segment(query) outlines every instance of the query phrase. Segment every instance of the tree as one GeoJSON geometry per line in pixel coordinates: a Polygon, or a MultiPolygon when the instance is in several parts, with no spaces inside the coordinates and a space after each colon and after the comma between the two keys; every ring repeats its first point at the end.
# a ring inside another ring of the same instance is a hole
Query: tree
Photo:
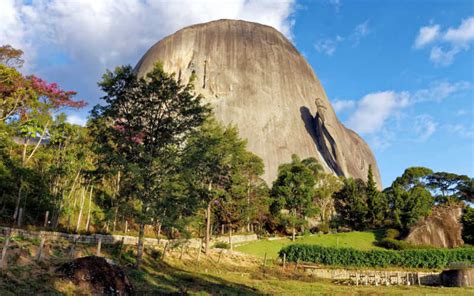
{"type": "Polygon", "coordinates": [[[22,58],[23,52],[22,50],[13,48],[11,45],[2,45],[4,46],[0,46],[0,64],[2,64],[8,67],[15,68],[19,68],[23,65],[24,61],[22,58]]]}
{"type": "Polygon", "coordinates": [[[334,194],[336,212],[339,214],[340,218],[344,224],[354,229],[363,230],[367,225],[367,217],[368,209],[366,193],[366,185],[361,179],[355,179],[349,178],[344,180],[344,184],[340,190],[334,194]]]}
{"type": "Polygon", "coordinates": [[[214,118],[210,118],[200,128],[195,130],[187,142],[184,164],[188,171],[187,178],[200,193],[205,211],[206,222],[205,239],[205,250],[208,254],[210,244],[212,212],[215,212],[222,222],[233,228],[237,226],[237,222],[241,222],[246,220],[245,210],[247,206],[247,199],[251,198],[253,187],[258,177],[263,172],[261,160],[246,150],[246,142],[239,137],[236,127],[222,127],[214,118]]]}
{"type": "Polygon", "coordinates": [[[304,225],[306,216],[311,216],[315,214],[315,208],[313,202],[315,181],[313,168],[317,162],[314,158],[306,159],[301,161],[297,155],[292,155],[292,162],[287,164],[280,165],[277,178],[274,182],[271,191],[271,195],[274,200],[272,206],[272,210],[274,214],[281,214],[282,210],[286,210],[288,213],[287,219],[292,229],[292,240],[295,240],[296,232],[297,227],[304,225]]]}
{"type": "Polygon", "coordinates": [[[385,195],[377,189],[376,183],[374,180],[374,178],[371,165],[369,165],[366,187],[367,209],[368,209],[367,216],[367,221],[370,227],[378,227],[382,225],[387,211],[387,204],[385,200],[385,195]]]}
{"type": "Polygon", "coordinates": [[[315,192],[314,202],[319,211],[322,224],[328,226],[332,216],[334,215],[334,203],[333,194],[341,189],[343,183],[339,178],[332,174],[324,173],[322,172],[317,174],[315,192]]]}
{"type": "Polygon", "coordinates": [[[405,170],[401,177],[396,178],[392,185],[384,191],[388,201],[391,219],[394,226],[406,232],[414,224],[420,219],[428,215],[431,209],[434,204],[434,200],[427,186],[429,178],[433,172],[430,169],[422,167],[410,167],[405,170]]]}
{"type": "Polygon", "coordinates": [[[165,177],[174,170],[174,161],[177,155],[181,152],[186,141],[191,132],[202,124],[210,111],[209,107],[203,104],[201,96],[194,95],[192,83],[184,85],[174,79],[174,75],[165,74],[162,66],[158,64],[144,77],[138,77],[130,66],[117,67],[114,72],[107,71],[99,85],[106,95],[102,98],[106,103],[102,106],[95,106],[94,115],[96,122],[104,122],[107,126],[108,140],[112,142],[124,168],[135,184],[135,198],[141,203],[137,218],[140,224],[137,251],[136,267],[139,268],[142,258],[143,249],[144,227],[146,223],[150,223],[153,205],[160,196],[159,192],[163,192],[165,177]]]}
{"type": "Polygon", "coordinates": [[[461,219],[462,225],[463,223],[462,235],[464,242],[468,244],[474,244],[474,210],[472,207],[468,206],[466,207],[465,207],[463,215],[461,219]]]}
{"type": "Polygon", "coordinates": [[[428,176],[428,187],[434,191],[435,195],[436,201],[440,203],[446,203],[451,199],[458,200],[464,196],[458,193],[458,189],[461,189],[472,180],[470,178],[464,175],[458,175],[453,173],[441,172],[437,172],[428,176]]]}

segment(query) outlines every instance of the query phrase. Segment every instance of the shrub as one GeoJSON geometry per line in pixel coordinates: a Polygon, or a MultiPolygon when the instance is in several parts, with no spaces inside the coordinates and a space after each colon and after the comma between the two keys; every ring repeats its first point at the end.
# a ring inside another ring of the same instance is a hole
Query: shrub
{"type": "Polygon", "coordinates": [[[307,262],[339,266],[370,267],[389,267],[391,266],[413,268],[442,268],[446,267],[452,262],[463,262],[467,264],[472,264],[474,260],[474,248],[444,249],[415,249],[398,251],[390,250],[375,250],[365,251],[347,248],[323,247],[316,245],[292,244],[281,249],[279,254],[281,258],[285,254],[288,261],[296,262],[297,260],[307,262]]]}
{"type": "Polygon", "coordinates": [[[393,239],[397,239],[400,235],[400,232],[396,229],[390,228],[385,231],[385,238],[393,239]]]}
{"type": "Polygon", "coordinates": [[[217,242],[214,244],[214,248],[225,249],[230,249],[230,245],[228,243],[224,242],[217,242]]]}

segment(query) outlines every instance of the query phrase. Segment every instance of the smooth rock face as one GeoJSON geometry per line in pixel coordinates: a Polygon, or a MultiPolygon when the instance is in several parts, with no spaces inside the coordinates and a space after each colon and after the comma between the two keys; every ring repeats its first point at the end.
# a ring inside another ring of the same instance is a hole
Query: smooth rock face
{"type": "Polygon", "coordinates": [[[256,23],[234,20],[220,20],[184,28],[158,42],[145,54],[136,67],[139,75],[143,75],[152,69],[156,62],[161,62],[166,72],[174,72],[176,76],[186,82],[194,71],[196,75],[195,90],[203,95],[213,106],[215,115],[223,124],[233,124],[237,126],[242,137],[248,140],[248,149],[262,158],[265,165],[265,179],[269,185],[276,178],[279,165],[291,161],[291,155],[296,154],[302,158],[315,157],[324,167],[326,171],[345,176],[366,180],[369,163],[371,164],[378,184],[381,189],[381,180],[374,156],[366,143],[354,132],[346,128],[339,122],[320,82],[306,61],[289,41],[274,28],[256,23]]]}
{"type": "Polygon", "coordinates": [[[463,210],[461,206],[439,206],[432,209],[431,215],[427,217],[411,228],[406,240],[411,243],[417,245],[430,245],[438,247],[451,248],[462,246],[464,243],[462,239],[462,225],[460,222],[463,210]]]}

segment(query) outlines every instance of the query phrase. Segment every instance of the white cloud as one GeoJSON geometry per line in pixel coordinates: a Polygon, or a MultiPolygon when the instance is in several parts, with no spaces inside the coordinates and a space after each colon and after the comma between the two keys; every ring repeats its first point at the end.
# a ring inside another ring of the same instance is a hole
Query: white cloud
{"type": "Polygon", "coordinates": [[[416,39],[414,44],[415,48],[421,48],[426,45],[433,42],[434,41],[439,37],[439,32],[440,26],[438,25],[432,25],[434,26],[429,26],[421,27],[419,31],[419,33],[416,39]]]}
{"type": "Polygon", "coordinates": [[[416,132],[418,136],[417,140],[423,142],[430,138],[436,130],[437,128],[437,124],[431,116],[424,114],[416,116],[414,126],[415,132],[416,132]]]}
{"type": "Polygon", "coordinates": [[[352,33],[345,37],[338,35],[334,38],[330,38],[322,39],[318,40],[314,45],[315,48],[318,52],[323,53],[331,57],[335,52],[339,44],[346,41],[351,41],[353,44],[353,46],[358,46],[361,39],[367,36],[370,32],[369,25],[368,26],[368,20],[359,24],[353,29],[352,33]]]}
{"type": "MultiPolygon", "coordinates": [[[[405,91],[400,92],[388,91],[369,93],[357,101],[351,100],[334,100],[333,105],[336,111],[354,109],[345,122],[346,126],[363,135],[369,136],[370,142],[378,149],[384,149],[388,147],[396,140],[396,136],[402,125],[406,123],[410,123],[410,128],[409,133],[413,133],[414,141],[425,141],[433,135],[437,131],[438,124],[431,116],[424,114],[413,117],[407,116],[405,109],[410,106],[430,102],[440,102],[448,98],[454,98],[464,94],[465,91],[472,89],[472,84],[465,81],[454,82],[440,81],[435,81],[429,85],[429,87],[411,92],[405,91]]],[[[464,137],[469,137],[474,133],[464,128],[457,127],[453,129],[460,135],[464,137]]]]}
{"type": "Polygon", "coordinates": [[[349,127],[362,134],[369,134],[377,132],[381,129],[387,119],[392,116],[398,111],[408,105],[409,101],[409,94],[405,92],[398,93],[391,91],[381,92],[371,93],[365,96],[357,103],[357,107],[354,113],[347,119],[347,124],[349,127]]]}
{"type": "Polygon", "coordinates": [[[472,89],[472,83],[465,81],[461,81],[452,83],[445,81],[437,81],[432,83],[429,88],[419,90],[414,93],[411,100],[415,103],[430,101],[435,101],[439,102],[447,98],[452,96],[456,96],[463,93],[468,90],[472,89]]]}
{"type": "Polygon", "coordinates": [[[87,122],[87,119],[74,114],[70,115],[68,115],[66,121],[72,124],[80,125],[81,126],[85,126],[87,122]]]}
{"type": "Polygon", "coordinates": [[[467,111],[463,109],[458,109],[460,110],[456,111],[456,115],[459,116],[463,116],[469,113],[467,111]]]}
{"type": "Polygon", "coordinates": [[[357,46],[360,42],[361,39],[367,36],[370,32],[369,26],[368,24],[368,20],[366,20],[366,21],[362,23],[357,25],[354,29],[353,32],[350,37],[353,41],[354,39],[354,46],[357,46]]]}
{"type": "Polygon", "coordinates": [[[432,44],[429,57],[434,64],[440,66],[447,66],[453,63],[456,56],[463,51],[469,50],[474,40],[474,16],[472,16],[467,19],[462,20],[461,24],[456,28],[450,28],[444,32],[441,31],[439,25],[426,26],[419,29],[419,33],[414,43],[414,47],[418,49],[422,48],[429,44],[432,44]]]}
{"type": "Polygon", "coordinates": [[[327,55],[332,56],[336,50],[338,43],[342,42],[343,40],[344,39],[340,36],[335,36],[337,37],[333,39],[327,38],[329,39],[322,39],[317,41],[315,45],[314,45],[317,51],[323,53],[327,55]]]}
{"type": "Polygon", "coordinates": [[[470,17],[470,18],[463,20],[461,24],[458,28],[449,28],[447,32],[445,34],[443,38],[444,40],[457,44],[465,44],[470,42],[474,40],[474,17],[470,17]]]}
{"type": "Polygon", "coordinates": [[[474,126],[471,126],[471,128],[466,128],[464,125],[460,124],[455,124],[453,125],[446,125],[446,127],[448,130],[450,132],[459,136],[463,138],[472,139],[474,139],[474,126]]]}
{"type": "Polygon", "coordinates": [[[97,97],[98,91],[96,84],[105,69],[124,64],[136,64],[145,51],[157,41],[183,27],[194,24],[223,18],[248,20],[272,26],[290,38],[293,21],[292,17],[295,7],[295,1],[249,0],[236,0],[220,1],[202,0],[198,1],[192,0],[163,1],[159,0],[77,0],[72,1],[54,0],[0,0],[0,43],[22,48],[27,54],[26,65],[34,66],[34,71],[49,80],[58,79],[59,83],[68,87],[75,86],[79,93],[97,97]],[[48,59],[53,59],[56,54],[68,57],[67,67],[60,68],[52,63],[48,65],[48,59]],[[41,61],[33,59],[35,54],[41,55],[41,61]]]}
{"type": "Polygon", "coordinates": [[[331,102],[335,112],[340,112],[352,109],[356,106],[355,101],[351,100],[336,100],[331,102]]]}

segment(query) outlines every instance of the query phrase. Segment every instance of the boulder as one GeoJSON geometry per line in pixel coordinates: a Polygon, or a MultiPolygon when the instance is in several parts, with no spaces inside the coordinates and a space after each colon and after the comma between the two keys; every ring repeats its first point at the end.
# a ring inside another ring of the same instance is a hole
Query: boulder
{"type": "Polygon", "coordinates": [[[412,244],[417,245],[429,245],[438,247],[451,248],[462,246],[464,243],[461,236],[462,226],[460,219],[462,215],[463,209],[461,205],[452,205],[448,206],[444,205],[434,207],[431,214],[411,228],[406,240],[412,244]]]}
{"type": "Polygon", "coordinates": [[[443,286],[452,287],[470,287],[474,286],[474,269],[470,268],[464,269],[457,269],[447,270],[443,271],[440,275],[441,283],[443,286]]]}
{"type": "Polygon", "coordinates": [[[57,271],[61,277],[70,280],[81,289],[103,295],[134,295],[134,289],[124,272],[118,265],[116,265],[102,257],[93,256],[89,256],[76,259],[60,266],[57,271]]]}
{"type": "Polygon", "coordinates": [[[381,179],[374,156],[365,141],[353,131],[347,128],[338,120],[322,86],[309,64],[288,39],[274,28],[256,23],[236,20],[220,20],[184,28],[153,45],[137,64],[136,69],[139,76],[143,76],[152,69],[157,62],[161,62],[166,72],[175,73],[177,78],[187,82],[193,73],[195,89],[212,105],[216,118],[225,125],[232,124],[237,126],[241,137],[248,140],[248,149],[263,159],[265,167],[264,179],[269,184],[276,179],[279,164],[291,162],[291,155],[295,154],[302,158],[315,157],[327,172],[342,176],[366,179],[369,165],[372,165],[378,187],[382,188],[381,179]]]}

